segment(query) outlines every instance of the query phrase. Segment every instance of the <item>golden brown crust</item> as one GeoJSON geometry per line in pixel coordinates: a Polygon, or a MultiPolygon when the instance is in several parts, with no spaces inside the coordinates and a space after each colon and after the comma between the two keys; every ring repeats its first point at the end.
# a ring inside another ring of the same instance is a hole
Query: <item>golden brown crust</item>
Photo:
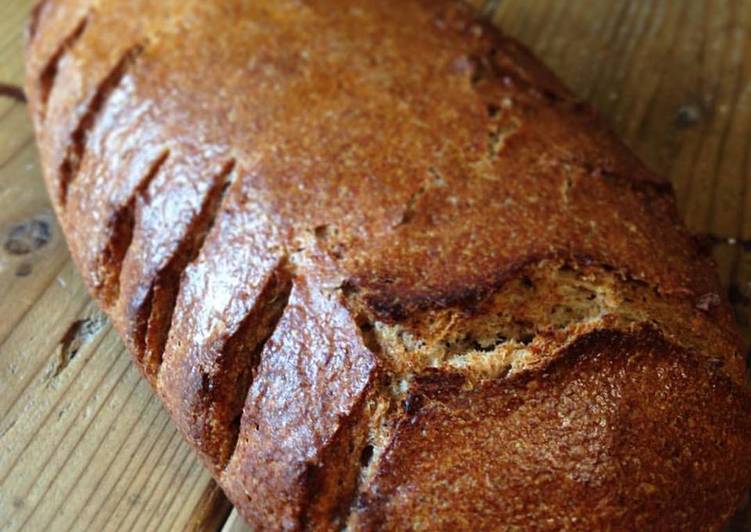
{"type": "Polygon", "coordinates": [[[748,402],[740,342],[711,265],[678,219],[669,183],[652,173],[524,47],[476,20],[468,6],[448,0],[216,0],[42,0],[34,10],[28,34],[27,87],[48,188],[80,272],[183,432],[246,518],[260,529],[343,527],[356,500],[351,526],[400,528],[434,514],[434,525],[459,525],[468,511],[496,523],[573,526],[574,517],[593,526],[652,524],[717,528],[751,480],[748,402]],[[565,398],[575,418],[565,427],[548,400],[565,398]],[[531,478],[526,474],[546,460],[553,472],[531,478]],[[708,449],[690,468],[684,453],[708,449]],[[551,488],[552,481],[570,486],[570,498],[551,488]],[[621,464],[638,453],[645,460],[629,469],[621,464]],[[450,477],[462,492],[436,488],[450,477]],[[588,484],[573,474],[587,463],[588,484]],[[536,503],[528,510],[497,500],[536,503]],[[585,439],[589,447],[554,447],[585,439]]]}
{"type": "Polygon", "coordinates": [[[279,236],[261,213],[255,199],[242,186],[242,181],[238,181],[228,190],[224,209],[218,216],[213,230],[204,244],[200,257],[186,269],[182,279],[159,381],[158,389],[178,425],[196,447],[208,456],[207,463],[217,470],[225,466],[235,445],[246,391],[259,361],[261,348],[274,329],[289,296],[290,284],[282,249],[271,244],[279,241],[279,236]],[[247,267],[252,262],[255,268],[247,267]]]}
{"type": "Polygon", "coordinates": [[[359,452],[352,461],[351,433],[376,378],[377,362],[374,354],[367,348],[351,315],[341,303],[337,293],[328,293],[317,278],[296,279],[277,330],[267,343],[244,409],[238,446],[222,478],[226,489],[251,524],[261,528],[293,528],[306,521],[312,528],[331,527],[341,511],[347,510],[354,495],[355,483],[359,469],[359,452]]]}
{"type": "Polygon", "coordinates": [[[714,368],[698,363],[691,354],[670,345],[649,330],[630,336],[604,331],[580,339],[543,372],[503,382],[492,382],[470,391],[462,390],[461,380],[427,375],[416,381],[411,391],[413,406],[400,420],[379,469],[360,498],[352,529],[439,529],[443,530],[494,529],[500,522],[509,527],[545,529],[691,530],[712,529],[731,516],[747,484],[751,458],[747,453],[751,424],[751,397],[714,368]]]}

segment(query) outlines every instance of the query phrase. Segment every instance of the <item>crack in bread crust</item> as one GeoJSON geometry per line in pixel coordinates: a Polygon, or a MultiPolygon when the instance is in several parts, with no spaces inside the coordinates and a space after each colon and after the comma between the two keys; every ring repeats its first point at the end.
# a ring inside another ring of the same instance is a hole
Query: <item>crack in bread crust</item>
{"type": "Polygon", "coordinates": [[[711,323],[707,312],[680,298],[662,296],[653,288],[641,282],[621,278],[612,271],[590,265],[581,268],[561,261],[543,261],[523,269],[474,308],[466,310],[460,307],[414,315],[402,322],[388,323],[374,318],[373,327],[388,364],[397,373],[418,373],[430,367],[462,373],[473,381],[502,377],[538,366],[559,349],[582,335],[601,328],[627,330],[647,324],[658,327],[666,337],[718,363],[735,381],[742,382],[744,371],[740,347],[731,330],[721,331],[698,325],[711,323]]]}
{"type": "MultiPolygon", "coordinates": [[[[368,505],[363,500],[382,466],[382,458],[398,433],[399,424],[422,407],[425,398],[416,389],[421,382],[447,383],[464,391],[478,389],[490,382],[513,382],[518,376],[539,374],[578,344],[605,335],[637,338],[645,334],[669,345],[682,348],[699,361],[721,371],[738,386],[744,387],[745,372],[740,345],[731,331],[715,331],[705,311],[685,299],[663,296],[643,282],[623,278],[610,269],[592,265],[580,266],[557,260],[544,260],[524,268],[481,303],[467,309],[461,307],[413,315],[401,322],[386,322],[361,318],[360,326],[364,335],[370,335],[384,364],[386,379],[376,400],[371,402],[366,443],[371,455],[360,471],[357,496],[352,500],[350,521],[368,505]]],[[[356,294],[349,294],[352,311],[362,317],[367,308],[356,294]]]]}
{"type": "MultiPolygon", "coordinates": [[[[361,334],[371,336],[384,366],[384,381],[375,400],[371,401],[367,434],[368,460],[361,468],[357,493],[351,504],[350,524],[357,530],[357,514],[368,508],[367,499],[371,485],[383,466],[382,458],[398,435],[398,425],[421,409],[425,400],[419,389],[425,382],[465,392],[482,388],[490,383],[512,383],[519,378],[531,378],[542,373],[577,345],[606,336],[635,339],[646,336],[673,349],[685,349],[686,355],[722,374],[742,390],[745,385],[745,372],[740,347],[730,330],[725,334],[700,324],[708,320],[705,311],[677,298],[666,298],[644,283],[620,278],[614,271],[591,266],[579,269],[560,261],[542,261],[523,270],[480,305],[466,313],[458,309],[414,315],[401,324],[360,319],[361,334]]],[[[362,317],[362,303],[350,294],[350,305],[362,317]]]]}

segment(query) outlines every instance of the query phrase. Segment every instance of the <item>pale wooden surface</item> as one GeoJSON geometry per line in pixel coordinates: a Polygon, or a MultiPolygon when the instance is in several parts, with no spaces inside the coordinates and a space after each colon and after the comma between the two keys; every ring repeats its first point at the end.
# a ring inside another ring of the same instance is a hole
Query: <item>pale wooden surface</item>
{"type": "MultiPolygon", "coordinates": [[[[219,529],[227,516],[228,505],[186,445],[182,443],[160,405],[128,360],[119,340],[88,298],[72,266],[44,193],[24,105],[0,94],[0,390],[0,530],[219,529]]],[[[751,215],[746,216],[751,199],[751,87],[751,0],[500,0],[497,4],[495,22],[533,48],[581,95],[594,103],[610,120],[613,126],[651,167],[673,179],[683,215],[694,232],[714,234],[714,253],[744,332],[749,330],[751,286],[751,245],[726,242],[751,238],[751,215]]],[[[0,83],[19,84],[22,77],[20,30],[31,0],[1,0],[0,5],[0,83]]],[[[234,512],[223,528],[232,532],[246,529],[234,512]]]]}

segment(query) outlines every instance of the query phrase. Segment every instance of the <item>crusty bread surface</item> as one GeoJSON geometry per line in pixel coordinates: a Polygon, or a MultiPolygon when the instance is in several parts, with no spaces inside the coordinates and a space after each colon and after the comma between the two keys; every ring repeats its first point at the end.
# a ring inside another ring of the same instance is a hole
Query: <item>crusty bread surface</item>
{"type": "Polygon", "coordinates": [[[27,44],[27,91],[49,192],[81,275],[178,426],[240,512],[257,529],[719,529],[731,517],[751,483],[751,406],[741,342],[712,264],[679,220],[670,183],[652,173],[615,137],[592,109],[580,101],[525,48],[479,20],[467,5],[443,0],[42,0],[32,11],[27,44]]]}

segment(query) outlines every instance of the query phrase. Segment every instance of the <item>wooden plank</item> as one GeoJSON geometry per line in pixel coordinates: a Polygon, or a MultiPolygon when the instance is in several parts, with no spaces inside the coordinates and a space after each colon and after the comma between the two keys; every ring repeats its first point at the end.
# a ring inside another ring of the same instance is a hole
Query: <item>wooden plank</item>
{"type": "MultiPolygon", "coordinates": [[[[157,400],[139,377],[111,329],[92,304],[71,264],[43,189],[25,109],[12,98],[0,97],[0,300],[0,529],[28,528],[217,530],[226,515],[228,504],[186,445],[182,443],[157,400]]],[[[748,335],[751,312],[751,217],[745,215],[751,206],[751,67],[751,2],[747,0],[698,0],[694,2],[635,0],[563,2],[552,0],[472,0],[473,5],[495,12],[494,22],[535,50],[576,92],[593,103],[644,160],[675,183],[681,211],[694,231],[714,234],[714,253],[741,325],[748,335]]],[[[6,0],[0,4],[0,83],[19,84],[23,74],[20,36],[30,0],[6,0]]],[[[222,530],[236,532],[248,529],[234,511],[222,530]]]]}

